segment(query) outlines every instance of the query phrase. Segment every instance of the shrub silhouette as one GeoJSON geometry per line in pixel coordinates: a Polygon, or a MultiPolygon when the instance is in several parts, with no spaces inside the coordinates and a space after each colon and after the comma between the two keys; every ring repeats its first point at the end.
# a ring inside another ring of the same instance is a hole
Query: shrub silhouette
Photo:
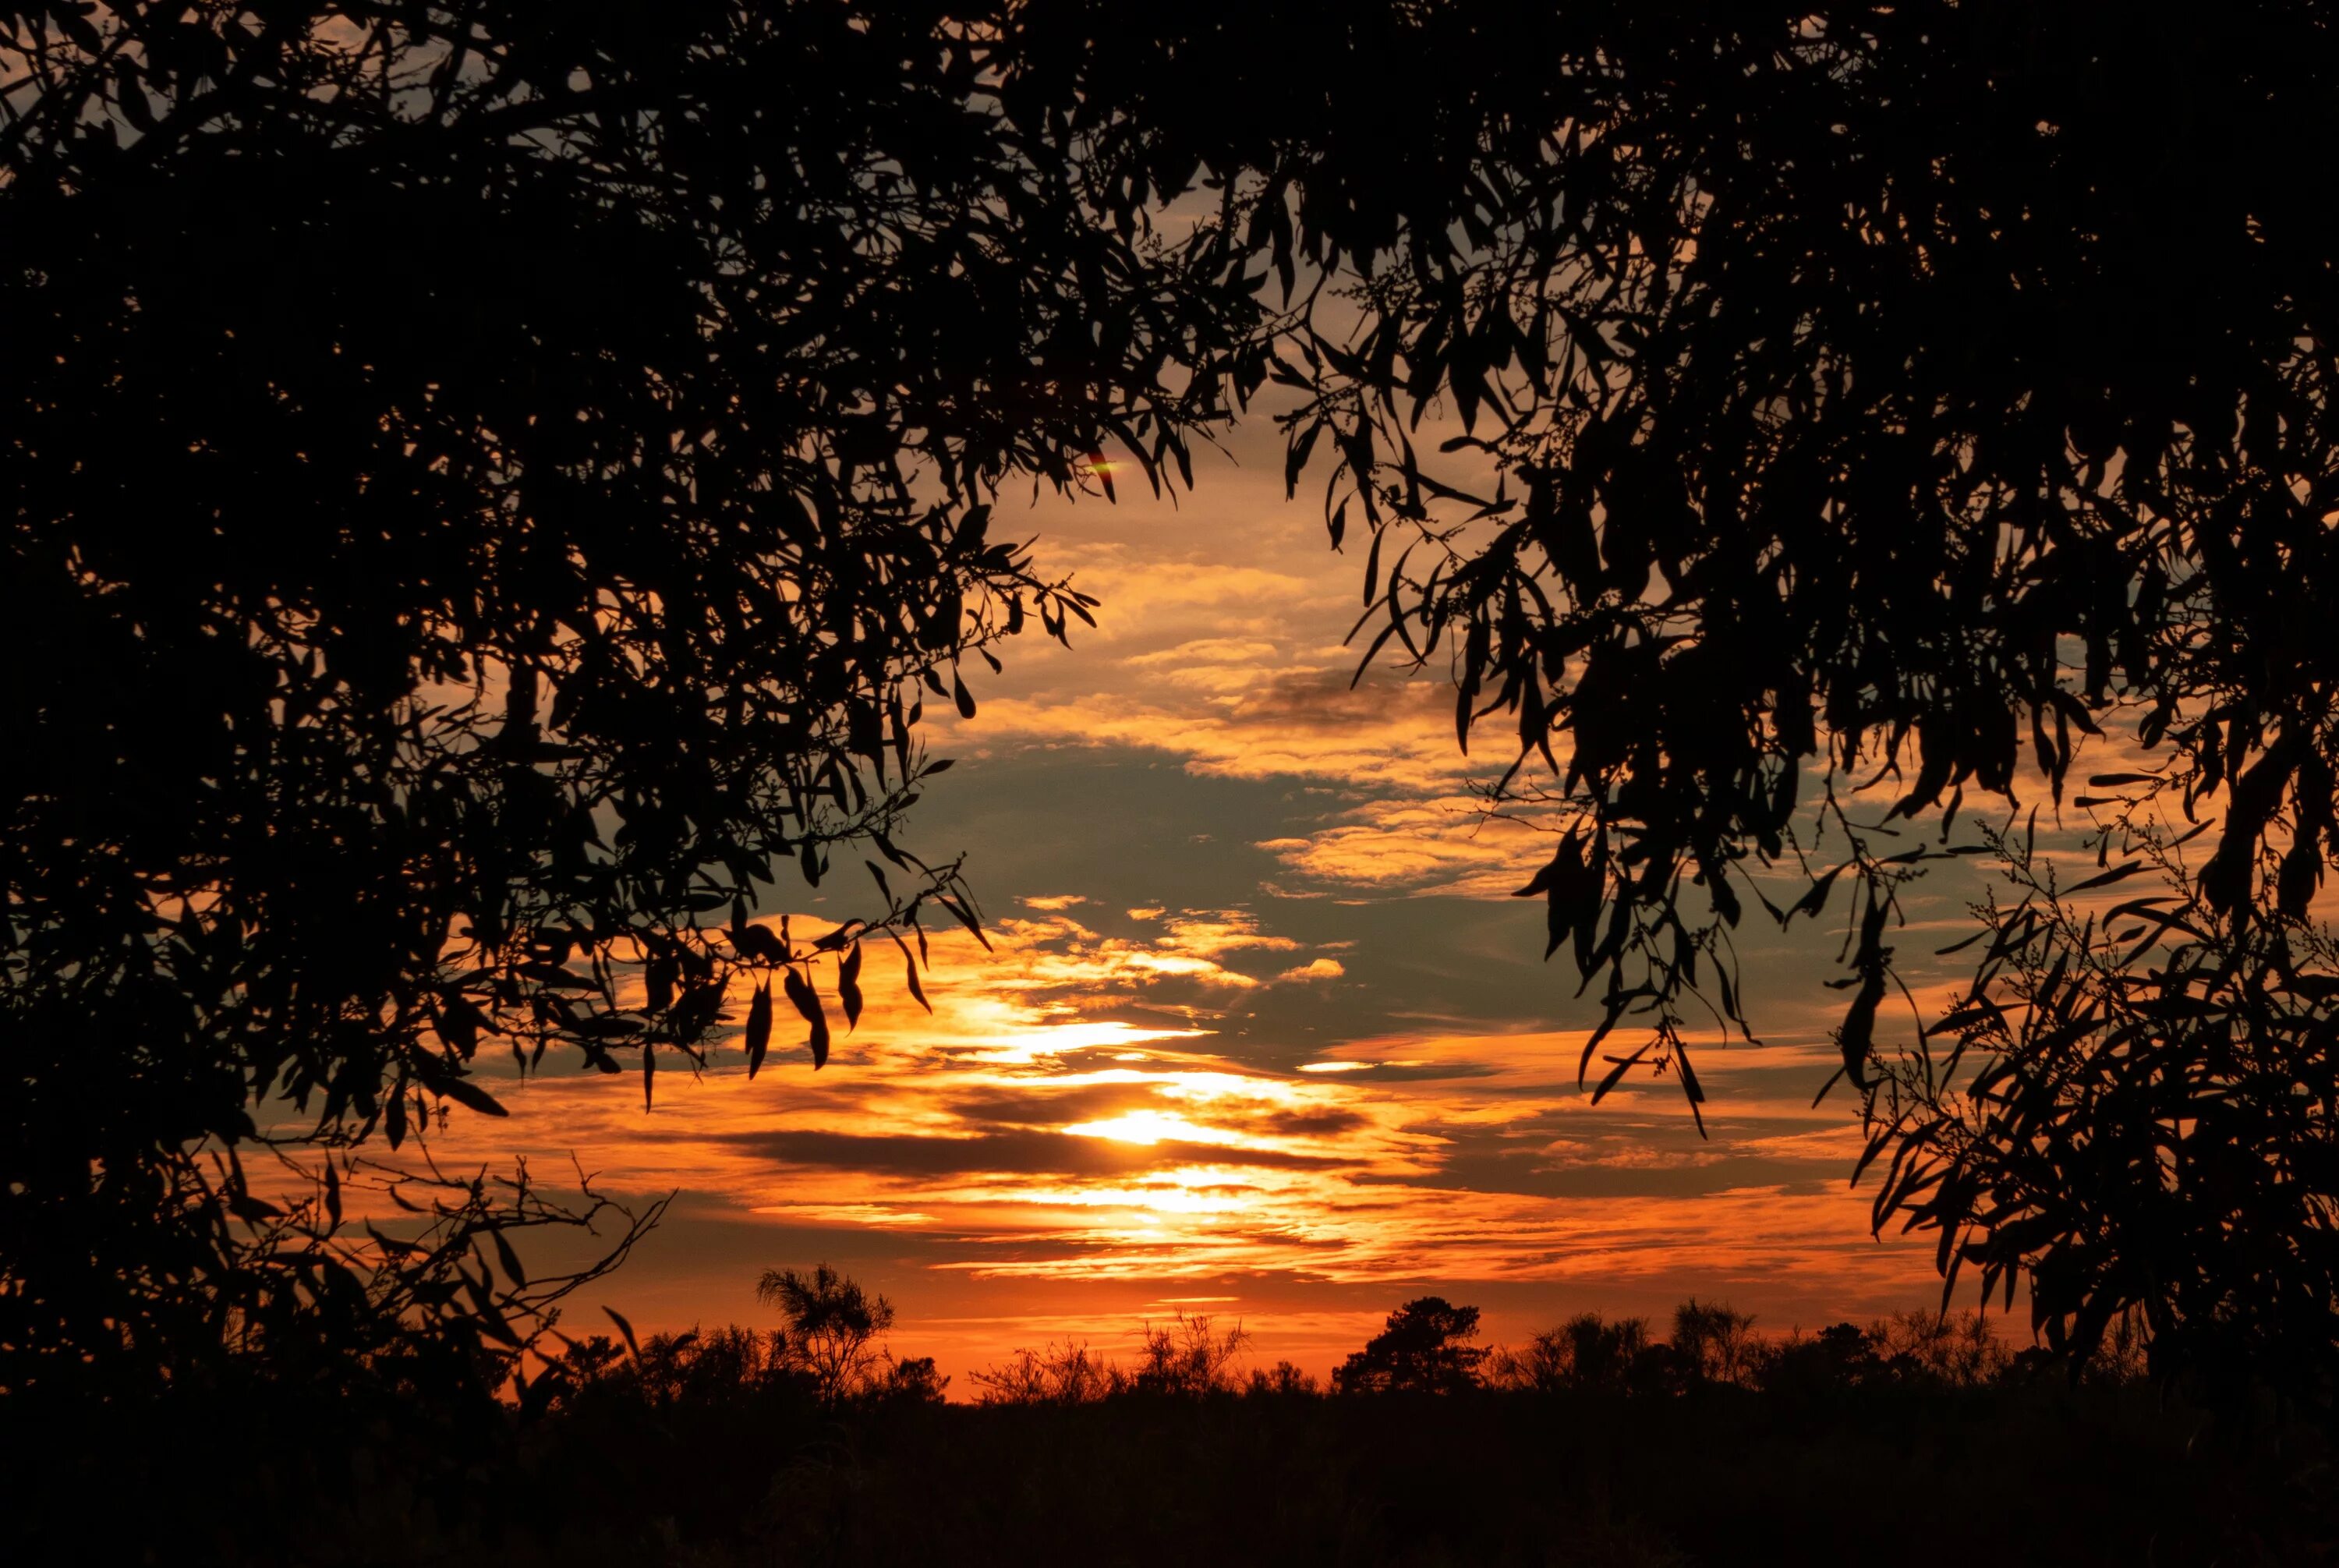
{"type": "Polygon", "coordinates": [[[1838,1322],[1807,1337],[1798,1330],[1772,1348],[1762,1369],[1759,1382],[1765,1393],[1810,1395],[1839,1393],[1883,1382],[1884,1368],[1872,1336],[1856,1325],[1838,1322]]]}
{"type": "Polygon", "coordinates": [[[1924,1378],[1951,1387],[1971,1386],[1999,1380],[2011,1370],[2012,1355],[1992,1331],[1987,1317],[1979,1310],[1956,1314],[1909,1310],[1899,1312],[1873,1326],[1868,1336],[1885,1369],[1898,1376],[1924,1378]]]}
{"type": "Polygon", "coordinates": [[[1066,1341],[1061,1346],[1051,1344],[1041,1352],[1023,1347],[1012,1352],[1007,1361],[972,1374],[970,1381],[979,1389],[978,1402],[992,1405],[1081,1405],[1104,1400],[1119,1387],[1119,1374],[1110,1362],[1093,1354],[1085,1342],[1066,1341]]]}
{"type": "MultiPolygon", "coordinates": [[[[1251,1337],[1240,1325],[1219,1328],[1210,1315],[1179,1313],[1167,1326],[1147,1321],[1139,1328],[1140,1349],[1135,1366],[1125,1368],[1110,1357],[1094,1353],[1084,1341],[1068,1340],[1039,1351],[1019,1348],[1005,1361],[972,1375],[980,1403],[996,1405],[1082,1405],[1130,1395],[1190,1399],[1246,1390],[1236,1367],[1251,1337]]],[[[1313,1385],[1286,1362],[1272,1372],[1255,1374],[1248,1391],[1298,1392],[1313,1385]]]]}
{"type": "Polygon", "coordinates": [[[1611,1320],[1595,1312],[1578,1315],[1561,1326],[1534,1335],[1523,1351],[1498,1350],[1491,1362],[1489,1380],[1495,1387],[1548,1393],[1571,1390],[1614,1394],[1655,1389],[1668,1385],[1671,1353],[1667,1346],[1651,1342],[1646,1318],[1626,1317],[1611,1320]]]}
{"type": "Polygon", "coordinates": [[[1192,1397],[1233,1391],[1239,1386],[1235,1367],[1251,1337],[1239,1324],[1226,1329],[1215,1328],[1209,1314],[1187,1315],[1180,1310],[1168,1326],[1147,1323],[1141,1329],[1141,1346],[1138,1366],[1120,1378],[1128,1392],[1192,1397]]]}
{"type": "Polygon", "coordinates": [[[558,1386],[558,1400],[572,1404],[582,1390],[617,1391],[661,1407],[792,1395],[832,1405],[850,1402],[933,1403],[942,1400],[948,1384],[933,1357],[896,1358],[880,1338],[896,1321],[891,1304],[824,1263],[807,1270],[768,1269],[758,1282],[757,1297],[781,1309],[783,1327],[768,1331],[735,1326],[654,1335],[623,1346],[602,1334],[571,1341],[546,1370],[543,1381],[558,1386]]]}
{"type": "Polygon", "coordinates": [[[1321,1393],[1320,1386],[1314,1376],[1304,1371],[1288,1360],[1278,1360],[1272,1368],[1254,1368],[1245,1390],[1247,1395],[1257,1398],[1274,1397],[1312,1397],[1321,1393]]]}
{"type": "Polygon", "coordinates": [[[944,1400],[951,1378],[939,1374],[934,1356],[896,1358],[890,1362],[882,1379],[870,1391],[876,1398],[914,1404],[939,1404],[944,1400]]]}

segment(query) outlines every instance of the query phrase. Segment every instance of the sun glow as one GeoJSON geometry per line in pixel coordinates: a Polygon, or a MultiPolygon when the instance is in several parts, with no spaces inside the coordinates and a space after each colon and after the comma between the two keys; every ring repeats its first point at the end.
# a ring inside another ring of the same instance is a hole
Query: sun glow
{"type": "Polygon", "coordinates": [[[1172,1139],[1185,1142],[1238,1144],[1241,1139],[1219,1129],[1198,1124],[1180,1115],[1155,1110],[1139,1110],[1104,1120],[1069,1124],[1061,1129],[1066,1133],[1148,1146],[1172,1139]]]}
{"type": "Polygon", "coordinates": [[[1248,1021],[1250,991],[1212,980],[1209,965],[1248,958],[1256,990],[1310,983],[1280,978],[1291,943],[1243,912],[1165,909],[1127,935],[1099,933],[1062,914],[1004,923],[991,953],[957,936],[934,940],[928,1015],[903,994],[873,986],[857,1028],[838,1036],[825,1070],[776,1047],[752,1084],[735,1043],[718,1044],[699,1073],[661,1071],[648,1113],[634,1082],[551,1070],[496,1090],[513,1113],[501,1124],[464,1118],[430,1138],[442,1163],[488,1156],[492,1146],[565,1169],[571,1149],[606,1188],[640,1194],[686,1189],[711,1214],[750,1216],[803,1250],[811,1233],[882,1234],[915,1277],[961,1281],[954,1288],[1077,1290],[1091,1285],[1266,1280],[1372,1287],[1432,1278],[1594,1281],[1604,1290],[1657,1277],[1731,1279],[1755,1259],[1767,1290],[1814,1292],[1864,1275],[1897,1282],[1924,1267],[1868,1238],[1863,1194],[1841,1189],[1858,1129],[1831,1108],[1811,1109],[1801,1046],[1701,1058],[1708,1080],[1794,1061],[1796,1094],[1771,1098],[1735,1084],[1711,1143],[1644,1088],[1620,1089],[1595,1109],[1573,1083],[1581,1032],[1469,1034],[1430,1028],[1324,1042],[1327,1056],[1276,1062],[1248,1021]]]}
{"type": "Polygon", "coordinates": [[[1114,1060],[1144,1060],[1141,1053],[1128,1053],[1125,1048],[1137,1044],[1201,1038],[1210,1031],[1196,1029],[1148,1029],[1119,1021],[1104,1021],[1042,1024],[997,1031],[989,1049],[972,1053],[980,1060],[1002,1065],[1030,1065],[1075,1053],[1092,1050],[1120,1050],[1114,1060]]]}

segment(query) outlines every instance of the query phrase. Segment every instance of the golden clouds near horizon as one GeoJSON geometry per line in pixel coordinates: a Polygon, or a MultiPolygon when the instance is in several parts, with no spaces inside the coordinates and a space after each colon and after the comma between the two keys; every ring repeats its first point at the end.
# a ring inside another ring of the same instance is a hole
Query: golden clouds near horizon
{"type": "Polygon", "coordinates": [[[1354,681],[1360,562],[1326,550],[1319,520],[1283,506],[1277,451],[1189,510],[1127,494],[1119,508],[1052,508],[1037,520],[1047,560],[1105,602],[1072,652],[1024,638],[996,677],[975,673],[980,716],[929,715],[937,750],[963,761],[919,806],[918,832],[971,850],[995,952],[955,932],[934,942],[929,1017],[873,950],[866,1014],[817,1075],[784,1034],[752,1084],[734,1044],[718,1047],[703,1074],[662,1070],[648,1113],[636,1081],[560,1072],[492,1085],[514,1114],[496,1124],[462,1118],[432,1139],[443,1160],[498,1164],[517,1151],[564,1170],[570,1150],[613,1191],[686,1194],[696,1213],[774,1231],[775,1262],[848,1251],[884,1257],[906,1315],[945,1318],[978,1301],[1048,1302],[1041,1316],[981,1327],[988,1355],[1033,1339],[1085,1283],[1121,1281],[1132,1299],[1243,1299],[1245,1313],[1305,1316],[1319,1285],[1395,1300],[1424,1281],[1581,1282],[1586,1289],[1714,1290],[1784,1322],[1778,1302],[1913,1305],[1935,1288],[1927,1246],[1870,1239],[1865,1192],[1846,1189],[1859,1136],[1845,1103],[1809,1104],[1831,1069],[1834,992],[1763,1014],[1782,1045],[1699,1048],[1712,1139],[1700,1140],[1672,1080],[1633,1080],[1595,1108],[1577,1086],[1571,974],[1539,969],[1540,914],[1506,896],[1550,851],[1533,830],[1482,815],[1468,784],[1508,758],[1456,753],[1450,688],[1380,671],[1354,681]]]}
{"type": "MultiPolygon", "coordinates": [[[[1242,911],[1165,911],[1140,934],[1105,935],[1061,912],[1002,921],[989,955],[957,937],[935,942],[930,1018],[891,986],[873,987],[869,1011],[824,1072],[778,1048],[752,1084],[732,1044],[701,1073],[661,1072],[653,1109],[630,1080],[556,1072],[498,1085],[508,1122],[460,1119],[431,1140],[441,1164],[519,1153],[565,1164],[570,1150],[605,1188],[631,1193],[680,1188],[741,1217],[799,1228],[873,1228],[906,1242],[934,1275],[1028,1279],[1616,1279],[1687,1271],[1765,1278],[1870,1276],[1877,1291],[1907,1290],[1914,1251],[1868,1239],[1849,1169],[1853,1131],[1841,1111],[1770,1092],[1748,1070],[1701,1144],[1662,1085],[1589,1103],[1574,1084],[1576,1033],[1391,1034],[1281,1064],[1273,1042],[1239,1038],[1223,1003],[1260,991],[1322,983],[1289,960],[1298,945],[1242,911]]],[[[1736,1052],[1704,1070],[1727,1080],[1735,1070],[1793,1069],[1799,1087],[1816,1049],[1736,1052]]]]}

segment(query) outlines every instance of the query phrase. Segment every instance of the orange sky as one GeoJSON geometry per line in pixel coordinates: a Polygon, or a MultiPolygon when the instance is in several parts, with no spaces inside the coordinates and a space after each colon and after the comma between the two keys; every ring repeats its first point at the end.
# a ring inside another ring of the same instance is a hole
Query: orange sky
{"type": "MultiPolygon", "coordinates": [[[[891,1296],[902,1314],[893,1346],[962,1376],[1018,1346],[1071,1336],[1120,1350],[1144,1317],[1202,1309],[1243,1321],[1260,1356],[1324,1371],[1404,1298],[1431,1290],[1485,1307],[1491,1337],[1514,1341],[1578,1309],[1662,1313],[1687,1294],[1726,1298],[1779,1329],[1936,1300],[1929,1245],[1870,1238],[1865,1189],[1845,1187],[1859,1137],[1850,1098],[1809,1103],[1831,1068],[1833,932],[1744,932],[1747,988],[1765,1045],[1706,1050],[1709,1139],[1700,1140],[1671,1080],[1641,1081],[1594,1107],[1574,1087],[1577,1050],[1594,1015],[1564,968],[1541,965],[1541,908],[1506,896],[1539,859],[1526,829],[1477,827],[1443,685],[1377,676],[1349,691],[1362,562],[1330,552],[1313,505],[1282,501],[1276,435],[1256,420],[1176,506],[1143,498],[1002,507],[1002,524],[1040,536],[1039,557],[1104,601],[1070,654],[1032,637],[1005,649],[1007,675],[977,684],[978,716],[937,729],[935,749],[959,761],[916,810],[914,842],[930,858],[963,851],[997,945],[988,955],[959,933],[937,944],[929,1019],[873,949],[870,1011],[821,1073],[786,1050],[751,1084],[734,1048],[700,1079],[666,1070],[646,1113],[637,1080],[557,1071],[500,1089],[509,1121],[459,1120],[437,1140],[442,1159],[529,1155],[541,1173],[577,1157],[612,1192],[681,1194],[666,1226],[598,1295],[644,1329],[763,1319],[751,1290],[762,1268],[827,1260],[891,1296]]],[[[839,878],[790,902],[797,918],[853,912],[839,878]]],[[[1944,886],[1916,908],[1948,931],[1967,894],[1944,886]]]]}

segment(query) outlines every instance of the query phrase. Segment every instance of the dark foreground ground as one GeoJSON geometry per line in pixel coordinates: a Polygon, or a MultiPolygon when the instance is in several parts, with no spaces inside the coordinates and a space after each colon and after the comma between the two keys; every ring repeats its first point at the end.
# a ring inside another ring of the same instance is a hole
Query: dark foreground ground
{"type": "Polygon", "coordinates": [[[69,1411],[8,1419],[11,1561],[402,1564],[1633,1564],[1772,1563],[1863,1564],[2314,1563],[2339,1556],[2339,1491],[2320,1435],[2216,1427],[2134,1386],[2075,1391],[2057,1386],[1931,1391],[1889,1389],[1802,1399],[1721,1387],[1668,1398],[1514,1394],[1460,1397],[1125,1399],[1082,1406],[967,1407],[900,1404],[828,1413],[802,1399],[762,1397],[701,1405],[582,1405],[519,1431],[455,1430],[395,1410],[358,1417],[286,1405],[159,1413],[136,1429],[69,1411]]]}

